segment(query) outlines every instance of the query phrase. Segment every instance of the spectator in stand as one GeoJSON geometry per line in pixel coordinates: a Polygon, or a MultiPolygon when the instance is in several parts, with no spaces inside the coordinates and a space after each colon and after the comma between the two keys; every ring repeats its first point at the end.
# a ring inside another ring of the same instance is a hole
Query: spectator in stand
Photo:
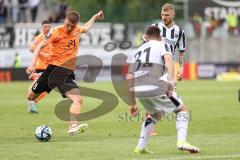
{"type": "Polygon", "coordinates": [[[41,2],[44,6],[44,10],[48,10],[48,9],[49,5],[48,7],[49,3],[48,5],[48,0],[41,0],[41,2]]]}
{"type": "Polygon", "coordinates": [[[200,37],[201,33],[201,30],[202,18],[199,14],[195,12],[193,16],[193,20],[192,18],[194,30],[197,37],[200,37]]]}
{"type": "Polygon", "coordinates": [[[59,17],[55,11],[52,11],[50,16],[48,20],[50,23],[59,23],[60,22],[60,18],[59,17]]]}
{"type": "Polygon", "coordinates": [[[27,22],[26,9],[27,11],[28,0],[18,0],[19,6],[19,12],[18,17],[19,15],[18,20],[18,22],[24,21],[22,22],[26,23],[27,22]]]}
{"type": "Polygon", "coordinates": [[[184,30],[188,32],[188,39],[193,39],[195,37],[199,37],[194,35],[196,35],[194,28],[192,17],[189,17],[189,19],[184,25],[184,30]]]}
{"type": "Polygon", "coordinates": [[[18,55],[20,54],[16,52],[15,55],[14,61],[12,65],[13,68],[20,68],[22,63],[22,60],[20,55],[18,55]]]}
{"type": "Polygon", "coordinates": [[[238,33],[238,29],[237,31],[238,27],[238,18],[236,14],[232,13],[226,16],[226,20],[228,25],[228,30],[229,34],[233,35],[237,35],[238,33]]]}
{"type": "Polygon", "coordinates": [[[213,17],[209,17],[206,23],[205,22],[205,26],[207,30],[207,34],[208,38],[210,36],[212,36],[212,34],[218,25],[219,24],[219,20],[218,20],[213,17]]]}
{"type": "Polygon", "coordinates": [[[57,4],[56,9],[57,16],[60,20],[60,21],[65,19],[66,18],[66,14],[68,9],[68,6],[65,0],[60,0],[59,4],[57,4]]]}
{"type": "Polygon", "coordinates": [[[31,18],[32,22],[35,22],[36,20],[38,9],[38,7],[40,0],[29,0],[29,5],[31,13],[31,18]]]}
{"type": "Polygon", "coordinates": [[[224,38],[228,37],[227,29],[224,27],[225,23],[223,20],[224,19],[219,19],[217,22],[217,27],[216,25],[212,35],[214,39],[215,38],[224,38]]]}
{"type": "Polygon", "coordinates": [[[4,0],[0,0],[0,23],[5,23],[7,19],[7,8],[4,4],[4,0]]]}
{"type": "Polygon", "coordinates": [[[19,6],[18,1],[20,0],[11,0],[11,19],[13,23],[17,23],[19,18],[19,6]]]}
{"type": "MultiPolygon", "coordinates": [[[[240,23],[238,23],[238,35],[240,32],[240,23]]],[[[240,22],[240,15],[238,15],[238,22],[240,22]]]]}
{"type": "Polygon", "coordinates": [[[135,34],[134,41],[133,40],[134,44],[134,48],[135,46],[136,48],[140,46],[141,44],[142,46],[143,41],[142,36],[143,38],[143,33],[141,31],[137,30],[135,34]]]}

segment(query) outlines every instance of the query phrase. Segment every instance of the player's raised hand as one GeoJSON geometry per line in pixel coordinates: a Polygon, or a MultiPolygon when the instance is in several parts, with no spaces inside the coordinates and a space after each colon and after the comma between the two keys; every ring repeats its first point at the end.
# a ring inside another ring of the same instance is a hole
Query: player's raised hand
{"type": "Polygon", "coordinates": [[[179,70],[177,74],[176,77],[177,75],[177,80],[180,81],[182,80],[183,76],[183,71],[181,69],[180,72],[179,70]]]}
{"type": "Polygon", "coordinates": [[[96,19],[103,20],[104,18],[104,14],[102,10],[100,11],[95,15],[96,17],[96,19]]]}
{"type": "Polygon", "coordinates": [[[131,117],[133,117],[137,116],[138,113],[138,109],[136,105],[132,105],[134,106],[131,106],[130,111],[131,117]]]}
{"type": "Polygon", "coordinates": [[[33,65],[30,65],[26,70],[27,75],[28,74],[32,74],[34,72],[35,68],[33,65]]]}

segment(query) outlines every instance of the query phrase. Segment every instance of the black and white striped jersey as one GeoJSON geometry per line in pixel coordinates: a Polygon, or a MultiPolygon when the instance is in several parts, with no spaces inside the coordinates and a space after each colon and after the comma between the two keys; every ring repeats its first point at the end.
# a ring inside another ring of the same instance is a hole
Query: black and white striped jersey
{"type": "Polygon", "coordinates": [[[176,48],[181,52],[185,51],[186,48],[185,35],[184,31],[177,25],[175,24],[171,27],[169,28],[165,26],[163,22],[158,22],[160,23],[152,24],[153,25],[158,26],[161,32],[160,34],[162,38],[165,42],[165,43],[169,44],[170,48],[171,48],[171,52],[175,54],[176,48]]]}

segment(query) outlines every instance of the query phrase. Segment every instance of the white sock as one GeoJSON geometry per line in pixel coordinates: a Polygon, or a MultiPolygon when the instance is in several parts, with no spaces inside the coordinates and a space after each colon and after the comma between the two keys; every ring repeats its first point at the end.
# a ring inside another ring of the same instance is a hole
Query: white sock
{"type": "Polygon", "coordinates": [[[149,116],[144,122],[143,120],[141,132],[137,147],[141,149],[145,148],[147,141],[150,136],[152,128],[153,128],[156,123],[156,122],[153,118],[149,116]]]}
{"type": "Polygon", "coordinates": [[[187,137],[188,121],[188,113],[184,111],[180,111],[182,112],[178,112],[177,115],[176,121],[177,137],[177,141],[186,141],[187,137]]]}
{"type": "Polygon", "coordinates": [[[28,100],[28,105],[32,107],[32,108],[35,107],[36,104],[35,101],[28,100]]]}

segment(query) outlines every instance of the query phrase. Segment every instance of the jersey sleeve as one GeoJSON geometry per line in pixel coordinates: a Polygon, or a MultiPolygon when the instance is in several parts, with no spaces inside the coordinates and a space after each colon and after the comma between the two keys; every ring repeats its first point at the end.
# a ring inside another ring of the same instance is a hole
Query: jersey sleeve
{"type": "Polygon", "coordinates": [[[180,52],[184,52],[186,48],[185,34],[183,30],[182,33],[182,35],[180,41],[179,39],[178,48],[180,52]]]}
{"type": "Polygon", "coordinates": [[[172,54],[171,51],[170,45],[164,42],[165,43],[161,43],[160,47],[159,45],[161,52],[161,56],[163,56],[167,54],[172,54]]]}
{"type": "Polygon", "coordinates": [[[78,27],[80,34],[82,33],[86,33],[87,32],[83,26],[78,25],[77,27],[78,27]]]}

